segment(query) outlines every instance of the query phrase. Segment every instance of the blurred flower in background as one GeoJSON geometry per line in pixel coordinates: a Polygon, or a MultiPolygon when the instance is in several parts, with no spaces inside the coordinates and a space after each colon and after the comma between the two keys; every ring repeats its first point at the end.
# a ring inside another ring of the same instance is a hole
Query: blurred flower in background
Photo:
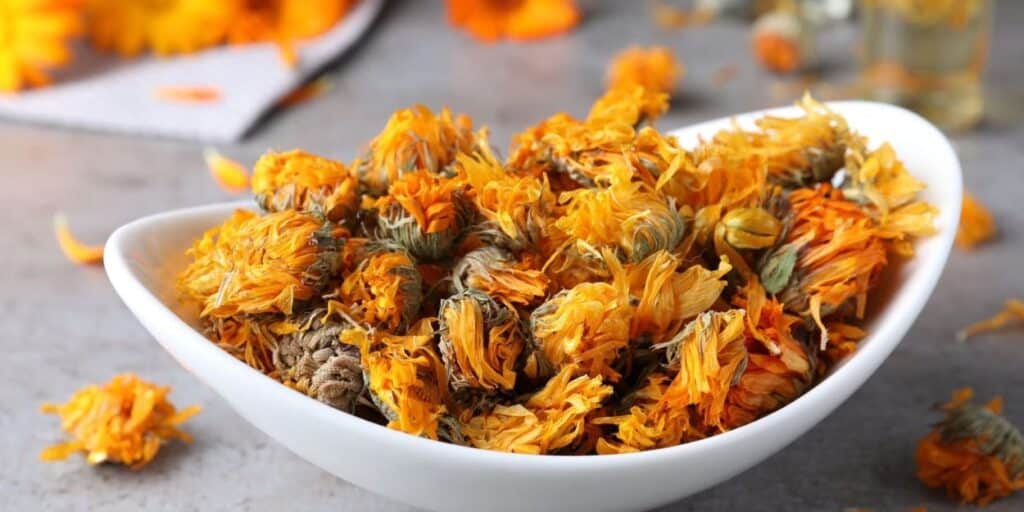
{"type": "Polygon", "coordinates": [[[73,58],[68,43],[71,38],[81,33],[82,28],[78,0],[0,0],[0,92],[9,92],[31,87],[43,86],[51,82],[47,71],[65,65],[73,58]]]}

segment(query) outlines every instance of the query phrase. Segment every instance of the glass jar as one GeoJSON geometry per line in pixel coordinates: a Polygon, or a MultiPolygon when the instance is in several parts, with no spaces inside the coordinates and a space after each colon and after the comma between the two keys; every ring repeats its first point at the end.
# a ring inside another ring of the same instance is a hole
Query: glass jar
{"type": "Polygon", "coordinates": [[[975,124],[982,118],[983,106],[982,76],[986,65],[991,27],[991,0],[861,0],[862,36],[862,79],[865,93],[869,98],[901,105],[916,111],[941,127],[948,129],[963,129],[975,124]]]}

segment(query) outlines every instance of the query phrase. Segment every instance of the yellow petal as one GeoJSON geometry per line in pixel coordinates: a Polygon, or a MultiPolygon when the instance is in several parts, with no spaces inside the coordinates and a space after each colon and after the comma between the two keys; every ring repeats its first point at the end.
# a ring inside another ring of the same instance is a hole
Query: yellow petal
{"type": "Polygon", "coordinates": [[[102,262],[103,256],[103,245],[91,246],[84,244],[75,238],[69,228],[66,217],[62,214],[56,214],[54,217],[54,228],[56,237],[59,245],[66,258],[74,263],[83,264],[94,264],[102,262]]]}
{"type": "Polygon", "coordinates": [[[228,192],[235,193],[246,192],[249,188],[250,177],[247,169],[239,163],[225,157],[213,149],[207,149],[204,153],[204,158],[211,175],[221,188],[228,192]]]}

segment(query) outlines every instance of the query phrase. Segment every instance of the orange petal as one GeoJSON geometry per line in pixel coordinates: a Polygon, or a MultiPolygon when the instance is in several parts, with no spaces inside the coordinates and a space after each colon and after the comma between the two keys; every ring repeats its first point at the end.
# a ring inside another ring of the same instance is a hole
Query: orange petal
{"type": "Polygon", "coordinates": [[[323,76],[313,81],[298,87],[281,99],[278,105],[281,107],[290,107],[318,97],[328,91],[332,88],[332,83],[323,76]]]}
{"type": "Polygon", "coordinates": [[[96,264],[102,262],[103,256],[103,245],[93,246],[86,245],[76,239],[74,235],[70,231],[66,217],[62,214],[57,213],[54,217],[54,228],[56,237],[59,245],[66,258],[74,263],[83,264],[96,264]]]}
{"type": "Polygon", "coordinates": [[[219,101],[221,97],[221,93],[218,87],[207,86],[165,86],[159,87],[155,90],[155,96],[159,99],[167,101],[187,103],[211,103],[219,101]]]}
{"type": "Polygon", "coordinates": [[[204,153],[204,158],[211,175],[221,188],[230,193],[239,193],[247,191],[249,188],[250,178],[248,170],[241,164],[233,160],[226,158],[214,149],[207,149],[204,153]]]}

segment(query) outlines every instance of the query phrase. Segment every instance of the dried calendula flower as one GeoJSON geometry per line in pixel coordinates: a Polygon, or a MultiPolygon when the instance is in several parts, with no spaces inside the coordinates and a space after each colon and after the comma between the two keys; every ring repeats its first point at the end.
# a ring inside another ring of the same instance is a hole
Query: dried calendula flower
{"type": "Polygon", "coordinates": [[[611,283],[597,282],[579,284],[572,288],[560,292],[534,310],[531,316],[532,335],[549,363],[559,369],[572,365],[588,375],[602,375],[614,383],[621,376],[613,367],[613,363],[629,341],[630,306],[628,280],[624,270],[613,255],[605,251],[604,258],[613,276],[611,283]]]}
{"type": "Polygon", "coordinates": [[[449,383],[453,390],[510,391],[515,387],[517,361],[524,348],[524,333],[516,312],[498,303],[485,294],[477,291],[466,291],[443,300],[438,312],[441,355],[447,369],[449,383]]]}
{"type": "Polygon", "coordinates": [[[78,391],[64,404],[43,404],[42,412],[60,415],[62,427],[74,439],[47,448],[39,456],[44,461],[64,460],[74,453],[83,451],[89,464],[108,462],[119,463],[140,470],[157,455],[163,444],[175,438],[190,443],[191,437],[177,427],[200,411],[199,406],[191,406],[178,411],[166,398],[170,391],[170,387],[161,387],[143,380],[132,374],[120,374],[101,386],[90,385],[78,391]]]}
{"type": "Polygon", "coordinates": [[[779,9],[761,16],[754,25],[751,43],[754,56],[757,62],[770,71],[784,73],[796,71],[807,66],[814,57],[812,53],[813,43],[810,39],[813,35],[797,13],[790,9],[779,9]]]}
{"type": "Polygon", "coordinates": [[[447,0],[448,20],[454,26],[463,28],[479,40],[490,42],[503,38],[522,40],[540,39],[567,32],[577,24],[580,18],[580,12],[574,0],[447,0]]]}
{"type": "Polygon", "coordinates": [[[273,353],[277,346],[277,338],[269,325],[275,321],[277,317],[268,315],[242,316],[222,318],[215,318],[210,320],[205,330],[207,336],[227,352],[255,369],[267,374],[275,373],[275,365],[273,359],[273,353]]]}
{"type": "Polygon", "coordinates": [[[471,204],[465,196],[464,185],[460,180],[442,177],[423,171],[404,175],[389,188],[389,194],[378,199],[375,205],[380,217],[380,236],[390,240],[408,250],[413,256],[427,260],[440,260],[449,254],[455,243],[464,233],[474,213],[471,204]]]}
{"type": "Polygon", "coordinates": [[[425,106],[417,105],[410,108],[397,111],[390,117],[383,130],[370,142],[368,151],[352,165],[359,177],[360,183],[368,194],[378,196],[387,193],[390,186],[405,174],[423,170],[436,174],[446,170],[452,164],[459,153],[471,153],[478,140],[473,131],[472,120],[466,115],[453,115],[446,107],[437,116],[425,106]]]}
{"type": "Polygon", "coordinates": [[[288,385],[330,406],[348,412],[353,412],[364,389],[363,374],[358,347],[339,342],[341,333],[352,326],[346,321],[336,319],[329,308],[319,307],[299,316],[277,322],[271,327],[278,336],[276,347],[273,351],[273,363],[280,379],[288,385]]]}
{"type": "Polygon", "coordinates": [[[210,2],[206,0],[173,0],[158,2],[146,0],[86,0],[85,10],[89,35],[94,46],[100,49],[113,52],[123,57],[133,57],[149,49],[158,55],[193,53],[218,44],[223,40],[236,13],[233,2],[210,2]]]}
{"type": "Polygon", "coordinates": [[[331,221],[339,221],[352,217],[359,207],[358,181],[345,165],[339,162],[307,153],[299,149],[281,153],[272,151],[263,155],[256,163],[252,180],[252,190],[257,202],[264,210],[273,212],[292,209],[300,211],[321,214],[331,221]]]}
{"type": "Polygon", "coordinates": [[[204,160],[211,175],[219,186],[227,192],[235,193],[247,191],[250,185],[250,178],[248,170],[241,164],[224,156],[212,148],[208,148],[204,153],[204,160]]]}
{"type": "Polygon", "coordinates": [[[375,251],[358,265],[355,270],[346,277],[338,290],[336,295],[353,315],[363,323],[390,331],[400,331],[413,323],[420,309],[423,299],[422,278],[409,254],[402,250],[375,251]]]}
{"type": "Polygon", "coordinates": [[[3,14],[0,18],[0,68],[0,92],[14,92],[23,89],[48,85],[51,78],[45,73],[50,69],[65,66],[71,61],[72,55],[67,42],[82,31],[78,0],[4,0],[0,5],[3,14]]]}
{"type": "Polygon", "coordinates": [[[991,239],[997,235],[997,228],[993,215],[973,195],[966,191],[964,191],[959,225],[956,237],[956,245],[962,249],[968,250],[991,239]]]}
{"type": "Polygon", "coordinates": [[[1005,302],[1004,309],[992,317],[970,325],[958,332],[957,336],[961,341],[965,341],[970,337],[980,333],[998,330],[1014,323],[1024,323],[1024,300],[1012,298],[1005,302]]]}
{"type": "Polygon", "coordinates": [[[514,259],[510,253],[497,247],[487,246],[467,253],[452,269],[451,276],[453,287],[458,292],[469,290],[479,290],[499,301],[513,305],[528,306],[537,304],[546,296],[551,283],[548,277],[538,269],[532,268],[526,263],[514,259]]]}
{"type": "Polygon", "coordinates": [[[192,261],[179,278],[179,287],[183,294],[201,305],[201,316],[223,318],[241,314],[279,313],[290,314],[296,302],[309,300],[326,285],[338,268],[337,241],[331,226],[312,216],[291,210],[261,216],[245,210],[237,210],[225,223],[206,232],[187,252],[192,261]]]}
{"type": "Polygon", "coordinates": [[[1024,435],[1001,415],[1003,403],[1001,398],[997,397],[984,406],[971,403],[973,392],[969,387],[955,392],[951,401],[943,407],[946,417],[936,425],[935,429],[920,441],[915,456],[918,478],[929,487],[944,488],[949,495],[965,503],[977,503],[983,505],[995,499],[1008,496],[1024,487],[1024,435]]]}
{"type": "Polygon", "coordinates": [[[544,387],[532,395],[523,404],[497,405],[491,411],[472,417],[462,423],[462,431],[471,445],[478,448],[517,453],[538,454],[553,453],[574,443],[584,434],[586,417],[597,409],[612,392],[612,388],[604,383],[600,376],[579,375],[579,369],[569,364],[547,382],[544,387]]]}
{"type": "Polygon", "coordinates": [[[654,348],[665,349],[668,368],[676,372],[671,382],[665,390],[664,401],[683,405],[694,405],[697,413],[694,423],[711,432],[727,430],[724,417],[727,397],[731,389],[743,375],[748,359],[748,352],[745,345],[744,326],[745,311],[740,308],[723,312],[705,312],[692,321],[674,338],[654,348]]]}
{"type": "Polygon", "coordinates": [[[742,208],[729,211],[721,220],[717,229],[721,230],[723,240],[736,249],[757,250],[773,246],[782,230],[782,222],[762,208],[742,208]]]}
{"type": "Polygon", "coordinates": [[[635,46],[627,49],[616,55],[609,67],[607,74],[607,80],[609,88],[613,88],[628,85],[639,85],[648,90],[666,93],[672,93],[675,89],[678,82],[686,71],[670,49],[666,47],[656,47],[644,48],[635,46]]]}
{"type": "Polygon", "coordinates": [[[445,368],[434,342],[434,328],[431,319],[424,319],[411,327],[407,335],[397,336],[380,331],[369,333],[361,329],[349,329],[341,333],[341,342],[360,347],[362,366],[366,374],[365,379],[373,401],[389,422],[387,427],[414,435],[438,440],[442,418],[446,415],[447,385],[445,368]]]}
{"type": "Polygon", "coordinates": [[[79,241],[71,232],[65,215],[61,214],[56,214],[53,219],[54,231],[60,248],[66,258],[74,263],[83,264],[97,264],[102,262],[104,247],[103,245],[93,246],[87,245],[79,241]]]}
{"type": "Polygon", "coordinates": [[[643,385],[623,399],[623,404],[630,404],[625,414],[598,417],[593,420],[594,424],[610,426],[615,429],[613,434],[599,439],[596,445],[596,453],[601,454],[625,453],[674,446],[687,439],[695,439],[703,436],[693,424],[695,413],[684,403],[667,399],[666,392],[672,379],[664,373],[654,372],[647,376],[643,385]]]}
{"type": "Polygon", "coordinates": [[[282,57],[288,64],[295,65],[293,44],[297,40],[314,37],[324,33],[342,19],[354,3],[354,0],[241,0],[227,32],[227,40],[234,45],[255,42],[274,42],[279,45],[282,57]]]}

